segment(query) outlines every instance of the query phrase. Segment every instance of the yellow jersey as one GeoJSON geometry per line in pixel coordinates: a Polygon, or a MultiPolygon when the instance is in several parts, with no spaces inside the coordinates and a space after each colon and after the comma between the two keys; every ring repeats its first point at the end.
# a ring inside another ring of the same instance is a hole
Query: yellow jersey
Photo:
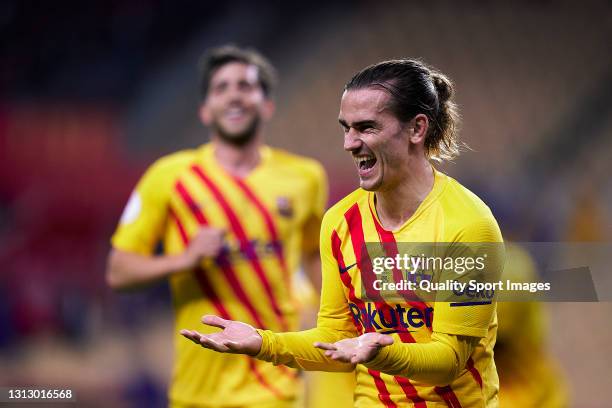
{"type": "Polygon", "coordinates": [[[318,229],[327,199],[327,185],[323,167],[315,161],[266,146],[260,148],[261,162],[244,178],[235,177],[224,170],[216,161],[213,144],[205,144],[199,148],[175,153],[160,159],[147,170],[132,194],[112,241],[113,248],[150,256],[161,240],[165,254],[180,254],[202,226],[211,226],[226,229],[225,245],[216,259],[206,259],[195,270],[171,275],[170,284],[175,312],[175,361],[169,397],[171,406],[248,406],[255,403],[295,399],[300,384],[295,370],[259,361],[246,356],[223,354],[197,347],[178,334],[179,328],[199,327],[204,333],[218,329],[201,326],[200,319],[203,314],[215,314],[224,318],[247,322],[256,327],[287,331],[298,327],[297,303],[292,293],[292,275],[299,263],[302,250],[318,246],[318,229]]]}
{"type": "MultiPolygon", "coordinates": [[[[548,318],[544,305],[534,301],[516,301],[512,302],[497,302],[499,320],[498,335],[495,352],[495,357],[500,379],[500,408],[520,407],[527,408],[559,408],[569,406],[569,392],[563,373],[555,360],[546,347],[548,335],[548,318]]],[[[502,279],[516,282],[537,282],[537,267],[528,250],[515,243],[506,243],[506,264],[503,271],[502,279]]]]}
{"type": "Polygon", "coordinates": [[[435,386],[404,377],[385,374],[360,365],[356,367],[355,407],[497,407],[499,382],[493,358],[497,324],[494,301],[461,304],[445,302],[401,301],[394,303],[376,297],[363,281],[372,279],[372,264],[367,243],[382,243],[388,249],[402,242],[433,243],[452,243],[503,242],[499,228],[489,208],[476,196],[447,175],[434,170],[435,176],[432,190],[411,217],[397,231],[387,231],[382,226],[375,211],[375,194],[359,189],[350,194],[327,211],[323,220],[320,239],[323,274],[323,286],[317,328],[299,333],[274,334],[268,331],[260,331],[264,340],[259,358],[277,363],[281,361],[304,369],[343,370],[340,363],[334,363],[312,346],[314,341],[331,342],[373,331],[392,335],[396,343],[429,343],[433,333],[475,337],[479,340],[460,375],[449,384],[435,386]]]}

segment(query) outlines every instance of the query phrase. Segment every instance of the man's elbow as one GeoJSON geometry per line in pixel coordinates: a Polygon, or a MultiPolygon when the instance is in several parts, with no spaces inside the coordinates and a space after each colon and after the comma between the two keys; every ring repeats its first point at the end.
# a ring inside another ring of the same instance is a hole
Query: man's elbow
{"type": "Polygon", "coordinates": [[[450,384],[457,379],[460,375],[460,374],[459,370],[458,370],[453,369],[448,371],[441,373],[432,381],[432,385],[437,386],[445,386],[450,384]]]}
{"type": "Polygon", "coordinates": [[[121,277],[120,269],[117,264],[116,255],[113,250],[108,256],[105,274],[105,279],[107,286],[113,290],[118,291],[128,289],[128,286],[121,277]]]}
{"type": "Polygon", "coordinates": [[[441,368],[430,378],[428,382],[432,385],[437,386],[445,386],[450,384],[454,381],[461,376],[463,370],[459,366],[459,362],[455,361],[451,366],[441,368]]]}
{"type": "Polygon", "coordinates": [[[107,286],[111,288],[113,290],[120,290],[124,288],[121,281],[118,277],[117,274],[111,267],[107,267],[107,269],[105,275],[105,279],[107,286]]]}

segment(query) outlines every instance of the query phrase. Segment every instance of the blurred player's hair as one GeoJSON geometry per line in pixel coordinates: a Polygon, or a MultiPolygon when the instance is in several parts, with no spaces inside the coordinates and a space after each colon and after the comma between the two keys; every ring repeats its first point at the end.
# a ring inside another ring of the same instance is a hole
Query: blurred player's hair
{"type": "Polygon", "coordinates": [[[209,90],[210,80],[216,71],[223,66],[229,63],[237,62],[255,66],[258,72],[258,80],[266,98],[271,98],[277,81],[277,76],[276,71],[269,61],[261,54],[256,50],[249,48],[241,48],[231,44],[214,48],[207,51],[203,54],[199,61],[200,75],[200,94],[202,99],[205,99],[209,90]]]}
{"type": "Polygon", "coordinates": [[[406,123],[422,112],[428,117],[430,124],[424,143],[428,159],[439,161],[446,160],[451,160],[459,154],[462,145],[458,139],[458,132],[459,116],[456,104],[451,100],[454,90],[453,85],[449,78],[418,60],[412,59],[400,59],[381,62],[367,67],[355,75],[345,86],[344,90],[359,89],[371,87],[380,87],[389,93],[391,97],[388,108],[402,123],[406,123]]]}

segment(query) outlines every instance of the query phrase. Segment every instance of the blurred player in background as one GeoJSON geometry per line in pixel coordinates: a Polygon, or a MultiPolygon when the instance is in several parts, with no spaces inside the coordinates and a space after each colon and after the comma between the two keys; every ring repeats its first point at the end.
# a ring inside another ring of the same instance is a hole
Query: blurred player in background
{"type": "MultiPolygon", "coordinates": [[[[202,59],[202,101],[199,111],[200,120],[211,129],[211,142],[194,149],[181,151],[159,159],[145,173],[132,194],[113,237],[107,272],[107,282],[115,289],[135,288],[165,278],[169,278],[176,316],[176,328],[197,326],[203,314],[216,314],[224,318],[246,321],[258,328],[286,331],[298,329],[297,305],[291,281],[300,260],[307,275],[320,282],[318,235],[327,195],[327,183],[323,168],[315,161],[266,146],[262,140],[262,125],[274,115],[272,95],[275,82],[274,68],[254,50],[225,46],[208,52],[202,59]],[[163,244],[164,255],[153,254],[160,240],[163,244]]],[[[170,406],[177,407],[292,407],[300,385],[295,370],[259,361],[246,356],[224,355],[211,351],[202,352],[178,337],[175,342],[175,365],[169,395],[170,406]]]]}
{"type": "MultiPolygon", "coordinates": [[[[328,210],[323,219],[320,238],[323,278],[322,299],[316,328],[296,333],[277,333],[213,316],[204,316],[204,323],[224,329],[214,334],[203,334],[193,330],[181,330],[183,335],[206,348],[228,353],[245,353],[266,361],[312,370],[342,371],[357,368],[355,406],[360,407],[497,407],[499,383],[492,353],[497,327],[495,302],[470,302],[463,304],[445,302],[385,301],[373,284],[372,262],[366,242],[386,244],[387,256],[398,255],[397,242],[494,243],[493,249],[501,247],[501,233],[489,208],[476,196],[451,178],[436,170],[429,160],[450,159],[458,153],[455,107],[451,100],[453,89],[448,78],[415,60],[404,59],[384,62],[365,68],[346,85],[341,101],[339,120],[344,132],[344,147],[355,160],[361,187],[328,210]]],[[[490,254],[488,268],[497,274],[502,266],[500,257],[490,254]]],[[[392,277],[397,283],[402,276],[400,271],[392,277]]]]}
{"type": "MultiPolygon", "coordinates": [[[[495,358],[500,380],[500,408],[523,407],[521,408],[563,408],[569,406],[568,388],[558,364],[548,350],[547,343],[547,317],[543,305],[538,302],[507,301],[509,302],[498,302],[498,334],[495,350],[495,358]]],[[[537,282],[536,266],[528,251],[516,243],[506,243],[506,262],[501,279],[516,282],[537,282]]]]}

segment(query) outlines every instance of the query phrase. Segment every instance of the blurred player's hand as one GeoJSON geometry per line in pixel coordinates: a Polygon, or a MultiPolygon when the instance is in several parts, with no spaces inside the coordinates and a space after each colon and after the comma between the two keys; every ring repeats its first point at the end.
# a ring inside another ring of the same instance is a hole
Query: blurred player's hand
{"type": "Polygon", "coordinates": [[[258,332],[251,326],[245,323],[224,319],[217,316],[207,315],[202,318],[202,323],[223,329],[223,331],[210,334],[202,334],[194,330],[188,330],[184,329],[180,331],[181,335],[206,348],[220,352],[239,354],[245,354],[253,356],[259,353],[262,343],[262,339],[258,332]]]}
{"type": "Polygon", "coordinates": [[[204,258],[215,258],[220,252],[224,243],[225,230],[212,227],[202,227],[190,242],[184,254],[186,266],[188,268],[195,266],[204,258]]]}
{"type": "Polygon", "coordinates": [[[326,350],[325,355],[334,360],[342,362],[356,364],[365,363],[373,359],[378,353],[381,348],[393,344],[394,340],[391,336],[378,333],[366,333],[358,337],[340,340],[334,343],[315,343],[315,347],[326,350]]]}

